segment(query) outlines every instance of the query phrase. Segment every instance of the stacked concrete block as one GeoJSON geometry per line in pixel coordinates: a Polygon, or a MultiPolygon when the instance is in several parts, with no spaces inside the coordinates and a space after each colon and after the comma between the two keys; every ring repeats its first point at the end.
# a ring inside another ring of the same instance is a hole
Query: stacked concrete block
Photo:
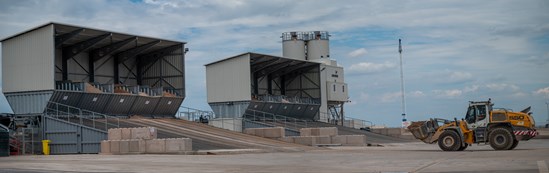
{"type": "Polygon", "coordinates": [[[153,127],[143,127],[141,128],[131,128],[131,139],[156,139],[157,137],[157,130],[153,127]]]}
{"type": "Polygon", "coordinates": [[[332,144],[332,136],[317,136],[315,137],[316,139],[316,144],[332,144]]]}
{"type": "Polygon", "coordinates": [[[246,134],[253,135],[261,137],[270,138],[280,138],[285,137],[285,129],[282,127],[273,127],[269,128],[248,128],[244,130],[245,135],[246,134]]]}
{"type": "Polygon", "coordinates": [[[297,136],[293,137],[294,139],[294,143],[304,145],[312,146],[317,144],[316,137],[312,136],[297,136]]]}
{"type": "Polygon", "coordinates": [[[279,140],[290,143],[294,143],[294,137],[281,137],[283,138],[279,138],[279,140]]]}
{"type": "Polygon", "coordinates": [[[122,133],[120,128],[114,128],[112,129],[108,129],[108,140],[121,140],[122,138],[122,133]]]}
{"type": "Polygon", "coordinates": [[[132,139],[132,128],[120,128],[121,132],[121,139],[132,139]]]}
{"type": "Polygon", "coordinates": [[[139,154],[146,153],[146,140],[138,139],[131,139],[133,140],[129,140],[129,153],[132,154],[139,154]]]}
{"type": "Polygon", "coordinates": [[[152,139],[150,140],[146,140],[146,153],[154,154],[158,154],[165,153],[166,151],[166,143],[165,139],[152,139]]]}
{"type": "Polygon", "coordinates": [[[106,140],[102,140],[104,141],[101,141],[101,153],[104,154],[109,154],[111,153],[110,146],[110,141],[106,140]]]}
{"type": "Polygon", "coordinates": [[[301,128],[300,131],[300,136],[335,136],[339,133],[337,133],[337,128],[335,127],[321,127],[319,128],[301,128]]]}
{"type": "Polygon", "coordinates": [[[165,139],[165,146],[166,144],[165,151],[167,153],[178,153],[192,150],[192,144],[190,139],[188,138],[167,138],[169,139],[165,139]]]}
{"type": "Polygon", "coordinates": [[[335,144],[340,144],[346,146],[363,146],[367,145],[366,136],[364,135],[340,135],[332,138],[332,143],[335,144]]]}
{"type": "Polygon", "coordinates": [[[142,154],[146,153],[155,154],[180,153],[184,153],[187,151],[192,151],[192,140],[188,138],[177,138],[161,139],[157,139],[157,132],[155,128],[151,127],[145,127],[141,128],[116,128],[108,130],[108,140],[102,141],[101,144],[101,154],[142,154]]]}

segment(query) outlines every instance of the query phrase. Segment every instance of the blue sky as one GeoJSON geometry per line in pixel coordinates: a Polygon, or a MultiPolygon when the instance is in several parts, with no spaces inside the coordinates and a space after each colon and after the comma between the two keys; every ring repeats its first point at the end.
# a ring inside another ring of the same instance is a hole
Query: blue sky
{"type": "Polygon", "coordinates": [[[0,39],[50,21],[80,25],[114,31],[185,41],[190,49],[186,61],[187,97],[182,105],[202,109],[209,109],[206,100],[204,64],[248,51],[276,55],[281,55],[281,32],[323,30],[331,33],[330,54],[346,71],[346,81],[349,85],[351,102],[345,106],[348,116],[363,119],[390,126],[400,126],[400,87],[398,57],[398,39],[402,37],[407,103],[407,114],[412,121],[436,117],[451,119],[463,117],[468,101],[493,99],[497,107],[504,107],[518,110],[531,105],[537,124],[545,123],[548,115],[545,103],[549,94],[549,12],[549,1],[543,0],[513,1],[392,1],[388,0],[370,1],[359,0],[355,1],[306,0],[302,1],[279,0],[261,1],[226,0],[177,1],[159,0],[128,1],[98,0],[86,1],[19,0],[15,1],[0,1],[0,39]]]}

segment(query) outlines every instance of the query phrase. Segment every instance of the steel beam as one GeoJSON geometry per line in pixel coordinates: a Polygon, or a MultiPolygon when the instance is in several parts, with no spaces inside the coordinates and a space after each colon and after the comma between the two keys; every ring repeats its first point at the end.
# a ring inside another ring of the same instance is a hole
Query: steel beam
{"type": "Polygon", "coordinates": [[[63,34],[55,37],[55,47],[59,47],[66,41],[72,38],[82,32],[86,30],[84,29],[80,28],[82,29],[77,29],[68,33],[63,34]]]}
{"type": "MultiPolygon", "coordinates": [[[[112,35],[111,33],[109,33],[98,36],[92,38],[75,44],[62,49],[62,79],[64,80],[68,80],[68,63],[67,61],[75,56],[80,53],[86,50],[99,42],[112,35]]],[[[89,72],[85,69],[78,63],[86,72],[89,72]]]]}
{"type": "Polygon", "coordinates": [[[137,40],[137,37],[130,37],[130,38],[114,43],[111,44],[97,49],[92,50],[91,56],[94,62],[99,60],[104,57],[109,55],[115,51],[126,45],[131,42],[137,40]]]}
{"type": "Polygon", "coordinates": [[[138,59],[140,59],[142,63],[141,65],[146,66],[157,61],[163,57],[168,55],[177,50],[178,49],[183,48],[182,45],[183,44],[178,44],[176,45],[175,45],[164,48],[148,53],[144,55],[140,55],[138,59]]]}
{"type": "Polygon", "coordinates": [[[131,58],[133,58],[139,54],[140,53],[161,42],[160,40],[156,40],[140,46],[135,47],[119,53],[116,55],[119,59],[118,63],[121,63],[131,58]]]}

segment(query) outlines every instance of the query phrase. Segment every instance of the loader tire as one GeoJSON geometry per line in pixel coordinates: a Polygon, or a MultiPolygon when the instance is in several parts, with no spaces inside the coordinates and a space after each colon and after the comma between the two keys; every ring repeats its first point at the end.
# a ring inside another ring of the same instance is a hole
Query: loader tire
{"type": "Polygon", "coordinates": [[[464,144],[466,145],[460,147],[457,151],[461,151],[465,150],[468,146],[468,144],[464,144]]]}
{"type": "Polygon", "coordinates": [[[515,140],[513,135],[508,129],[499,127],[491,131],[489,137],[489,142],[491,147],[496,150],[508,150],[512,148],[515,140]]]}
{"type": "Polygon", "coordinates": [[[439,136],[438,140],[438,144],[440,148],[444,151],[457,151],[460,149],[461,145],[461,140],[456,132],[452,130],[446,130],[439,136]]]}
{"type": "Polygon", "coordinates": [[[519,141],[518,140],[514,140],[512,145],[510,149],[507,150],[514,150],[512,149],[516,148],[517,144],[518,146],[519,141]]]}

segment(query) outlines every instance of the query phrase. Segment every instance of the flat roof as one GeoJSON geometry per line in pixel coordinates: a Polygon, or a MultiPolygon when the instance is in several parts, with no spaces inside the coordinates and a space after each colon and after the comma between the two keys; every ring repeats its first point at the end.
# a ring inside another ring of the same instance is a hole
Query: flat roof
{"type": "Polygon", "coordinates": [[[111,33],[114,35],[124,35],[131,36],[148,39],[165,41],[169,42],[173,42],[182,44],[186,44],[186,42],[177,41],[173,40],[156,38],[152,37],[143,36],[119,32],[115,32],[101,29],[97,29],[90,27],[80,26],[55,22],[49,22],[44,24],[24,31],[7,37],[0,40],[0,42],[11,39],[35,30],[46,26],[53,25],[60,26],[61,28],[65,28],[70,29],[68,28],[79,29],[83,29],[95,31],[106,33],[106,32],[111,33]]]}

